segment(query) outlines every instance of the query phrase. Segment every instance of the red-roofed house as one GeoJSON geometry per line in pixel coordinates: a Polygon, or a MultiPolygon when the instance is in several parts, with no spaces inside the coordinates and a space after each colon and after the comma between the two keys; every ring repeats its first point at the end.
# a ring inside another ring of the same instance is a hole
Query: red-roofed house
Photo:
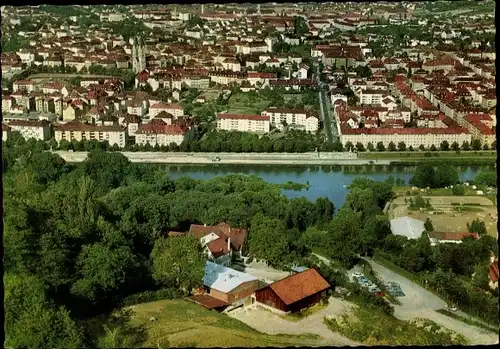
{"type": "Polygon", "coordinates": [[[218,264],[229,266],[231,263],[232,252],[241,252],[248,231],[245,229],[232,228],[229,224],[223,222],[213,226],[191,224],[189,234],[193,235],[200,240],[201,245],[205,248],[205,251],[209,258],[211,260],[218,264]]]}
{"type": "Polygon", "coordinates": [[[136,143],[141,145],[145,145],[148,143],[152,146],[158,145],[161,146],[167,146],[173,143],[179,145],[183,142],[188,131],[186,127],[179,125],[169,125],[160,119],[154,119],[149,123],[140,125],[135,133],[136,143]]]}
{"type": "Polygon", "coordinates": [[[256,301],[268,308],[286,313],[293,312],[297,312],[304,308],[309,307],[319,302],[326,292],[331,286],[315,269],[309,269],[300,273],[296,273],[256,291],[255,296],[256,301]]]}

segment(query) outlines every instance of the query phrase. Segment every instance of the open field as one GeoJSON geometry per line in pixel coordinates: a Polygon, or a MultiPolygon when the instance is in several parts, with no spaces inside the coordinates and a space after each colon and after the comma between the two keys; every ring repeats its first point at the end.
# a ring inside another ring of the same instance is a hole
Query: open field
{"type": "Polygon", "coordinates": [[[423,196],[424,199],[429,199],[432,209],[429,211],[410,210],[405,202],[405,197],[408,201],[412,196],[403,195],[398,197],[392,201],[389,207],[388,214],[390,219],[404,216],[408,216],[425,221],[427,218],[431,218],[435,231],[452,232],[467,232],[467,224],[478,218],[484,221],[489,235],[497,237],[496,221],[498,216],[496,207],[491,200],[485,197],[477,196],[423,196]],[[442,214],[431,214],[431,212],[442,212],[442,214]],[[461,207],[462,212],[458,212],[458,207],[461,207]]]}
{"type": "Polygon", "coordinates": [[[220,91],[218,90],[207,90],[198,96],[197,98],[201,97],[205,97],[207,103],[208,102],[217,99],[220,91]]]}
{"type": "Polygon", "coordinates": [[[138,328],[142,328],[144,341],[138,346],[143,347],[157,347],[158,343],[163,347],[230,347],[234,346],[243,347],[270,346],[280,347],[291,346],[310,346],[319,345],[320,341],[316,335],[305,334],[301,336],[288,335],[271,335],[262,333],[229,316],[208,310],[201,306],[184,300],[164,300],[140,304],[127,308],[131,311],[129,325],[138,328]],[[151,317],[156,318],[154,322],[149,321],[151,317]]]}
{"type": "Polygon", "coordinates": [[[426,152],[419,151],[395,152],[390,152],[386,151],[384,152],[361,152],[357,153],[359,158],[374,159],[391,159],[403,161],[408,160],[408,161],[421,159],[428,160],[437,160],[435,159],[444,160],[450,158],[461,158],[475,158],[473,159],[482,158],[496,158],[496,151],[462,151],[458,153],[453,151],[449,151],[445,152],[441,151],[431,152],[432,156],[425,156],[426,152]]]}
{"type": "Polygon", "coordinates": [[[260,115],[261,112],[270,106],[270,100],[268,100],[258,96],[254,100],[250,100],[250,95],[243,93],[234,93],[230,98],[228,102],[228,113],[239,114],[247,114],[260,115]]]}

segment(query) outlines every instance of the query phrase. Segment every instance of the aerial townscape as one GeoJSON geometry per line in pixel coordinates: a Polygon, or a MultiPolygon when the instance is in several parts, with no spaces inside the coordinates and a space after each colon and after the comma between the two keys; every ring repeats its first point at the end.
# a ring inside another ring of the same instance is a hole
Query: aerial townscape
{"type": "Polygon", "coordinates": [[[5,348],[112,348],[346,346],[383,345],[491,345],[499,343],[498,290],[498,229],[496,147],[496,94],[495,1],[460,0],[419,2],[243,3],[1,6],[2,146],[5,348]]]}

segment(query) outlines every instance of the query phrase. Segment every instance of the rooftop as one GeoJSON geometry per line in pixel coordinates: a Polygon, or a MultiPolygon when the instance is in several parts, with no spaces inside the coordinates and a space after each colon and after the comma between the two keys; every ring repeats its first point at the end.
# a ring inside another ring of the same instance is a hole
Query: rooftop
{"type": "Polygon", "coordinates": [[[206,286],[221,292],[227,293],[244,283],[258,280],[257,278],[249,274],[245,273],[229,268],[217,264],[209,261],[207,261],[205,267],[205,272],[203,280],[203,284],[206,286]]]}

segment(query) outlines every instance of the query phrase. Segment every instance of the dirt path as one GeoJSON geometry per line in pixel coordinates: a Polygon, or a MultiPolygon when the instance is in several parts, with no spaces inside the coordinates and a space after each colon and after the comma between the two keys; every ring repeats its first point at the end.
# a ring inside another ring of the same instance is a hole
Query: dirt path
{"type": "Polygon", "coordinates": [[[291,321],[283,319],[278,315],[258,307],[253,307],[229,313],[229,316],[243,322],[259,331],[270,334],[291,334],[295,335],[311,333],[319,335],[323,340],[325,345],[343,346],[348,345],[352,346],[360,344],[332,331],[323,323],[324,317],[342,314],[349,310],[349,303],[341,299],[332,297],[329,301],[329,305],[304,319],[297,321],[291,321]]]}

